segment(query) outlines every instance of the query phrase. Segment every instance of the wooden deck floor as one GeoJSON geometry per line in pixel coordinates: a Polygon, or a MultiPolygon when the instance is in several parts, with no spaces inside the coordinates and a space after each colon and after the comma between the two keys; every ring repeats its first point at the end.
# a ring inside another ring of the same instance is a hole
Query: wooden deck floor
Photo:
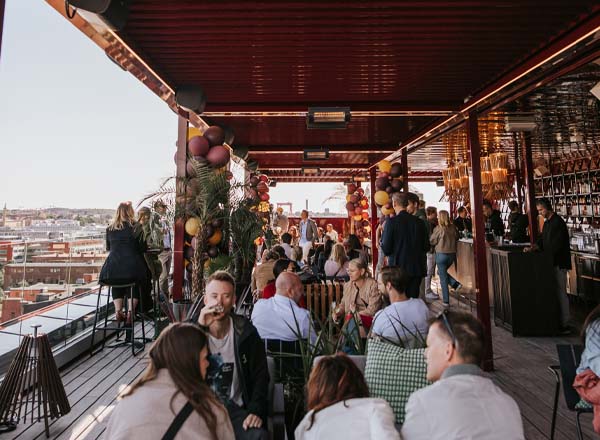
{"type": "MultiPolygon", "coordinates": [[[[106,349],[92,357],[86,356],[62,371],[63,380],[72,408],[69,414],[51,423],[50,430],[52,439],[100,439],[104,431],[119,391],[136,379],[143,371],[147,363],[147,357],[141,354],[133,358],[129,347],[106,349]]],[[[554,378],[546,367],[557,362],[555,343],[577,343],[577,338],[515,338],[503,328],[493,328],[494,360],[495,370],[492,374],[494,381],[517,401],[521,410],[526,436],[529,440],[549,439],[554,385],[554,378]]],[[[560,440],[571,440],[576,438],[575,431],[574,415],[567,410],[561,395],[555,439],[560,440]]],[[[4,438],[27,439],[45,439],[43,423],[36,423],[30,426],[20,425],[18,430],[7,434],[4,438]]],[[[591,415],[583,414],[582,421],[585,438],[590,439],[595,438],[591,426],[591,415]]],[[[434,303],[433,308],[437,311],[441,306],[434,303]]]]}

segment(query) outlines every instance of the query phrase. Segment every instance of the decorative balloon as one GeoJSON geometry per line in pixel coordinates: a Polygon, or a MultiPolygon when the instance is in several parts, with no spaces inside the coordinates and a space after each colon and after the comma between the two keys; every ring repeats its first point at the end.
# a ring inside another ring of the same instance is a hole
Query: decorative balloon
{"type": "Polygon", "coordinates": [[[207,140],[204,136],[195,136],[189,139],[188,146],[188,150],[192,156],[198,156],[205,157],[208,153],[210,148],[209,144],[207,140]]]}

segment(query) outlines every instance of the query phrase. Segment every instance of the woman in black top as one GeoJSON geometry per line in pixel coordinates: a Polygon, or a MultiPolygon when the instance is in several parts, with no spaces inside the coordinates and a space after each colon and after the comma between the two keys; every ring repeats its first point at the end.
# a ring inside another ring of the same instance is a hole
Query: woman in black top
{"type": "MultiPolygon", "coordinates": [[[[121,203],[117,209],[113,223],[106,229],[106,246],[109,254],[100,272],[99,280],[101,284],[127,284],[135,282],[137,287],[133,289],[133,302],[129,301],[129,310],[135,310],[140,296],[140,292],[146,281],[147,270],[143,255],[146,245],[141,236],[134,226],[134,212],[130,203],[121,203]]],[[[120,288],[113,288],[112,293],[117,320],[122,321],[126,319],[123,310],[123,298],[128,289],[120,288]]]]}

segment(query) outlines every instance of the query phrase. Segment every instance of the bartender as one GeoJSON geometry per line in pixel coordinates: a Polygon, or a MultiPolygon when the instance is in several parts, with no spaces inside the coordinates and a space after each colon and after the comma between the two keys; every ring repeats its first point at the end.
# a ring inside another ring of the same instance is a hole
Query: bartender
{"type": "Polygon", "coordinates": [[[472,223],[471,219],[467,217],[467,210],[464,206],[458,207],[458,217],[455,217],[454,224],[458,231],[464,234],[467,232],[472,234],[472,223]]]}
{"type": "Polygon", "coordinates": [[[488,200],[483,200],[483,212],[485,219],[485,226],[486,238],[490,241],[494,240],[493,236],[504,237],[504,224],[500,215],[500,211],[492,208],[492,203],[488,200]]]}
{"type": "Polygon", "coordinates": [[[567,326],[570,317],[569,304],[566,292],[567,280],[567,271],[571,269],[570,241],[567,227],[563,219],[552,210],[551,202],[546,198],[541,198],[536,201],[536,205],[538,212],[544,219],[544,223],[541,236],[532,248],[525,248],[525,251],[534,250],[540,250],[549,255],[552,259],[557,287],[556,291],[558,296],[560,308],[561,334],[567,334],[570,332],[567,326]]]}
{"type": "Polygon", "coordinates": [[[529,223],[527,216],[521,212],[519,204],[513,200],[508,203],[510,214],[508,218],[508,222],[510,230],[510,236],[513,243],[524,243],[529,242],[528,230],[527,230],[529,223]]]}

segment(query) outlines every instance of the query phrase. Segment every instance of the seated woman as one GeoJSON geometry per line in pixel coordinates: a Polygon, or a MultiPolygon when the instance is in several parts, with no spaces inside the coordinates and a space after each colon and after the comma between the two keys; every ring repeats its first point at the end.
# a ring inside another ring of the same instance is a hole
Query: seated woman
{"type": "Polygon", "coordinates": [[[261,298],[266,299],[270,298],[275,295],[276,291],[275,283],[277,278],[279,274],[285,271],[295,272],[296,266],[295,262],[287,259],[280,259],[275,262],[273,267],[273,271],[274,279],[267,284],[263,290],[261,298]]]}
{"type": "Polygon", "coordinates": [[[600,412],[596,411],[600,408],[600,305],[597,305],[590,313],[586,319],[582,328],[582,337],[584,340],[584,350],[581,357],[580,363],[576,371],[577,373],[573,386],[582,399],[594,406],[594,419],[593,424],[595,433],[600,433],[600,412]]]}
{"type": "Polygon", "coordinates": [[[146,245],[138,231],[134,227],[134,212],[130,202],[128,203],[121,203],[118,207],[113,221],[106,231],[106,246],[109,253],[99,275],[100,284],[113,285],[137,283],[132,293],[133,299],[129,299],[129,312],[127,316],[123,313],[123,299],[126,293],[129,293],[127,288],[111,288],[117,322],[124,321],[131,322],[131,311],[136,309],[140,294],[147,282],[147,269],[143,254],[146,249],[146,245]]]}
{"type": "Polygon", "coordinates": [[[346,253],[342,244],[338,243],[333,246],[331,254],[329,258],[325,263],[324,269],[326,277],[348,277],[347,267],[348,269],[348,259],[346,253]]]}
{"type": "Polygon", "coordinates": [[[149,363],[142,377],[135,382],[122,396],[113,411],[104,437],[113,440],[122,440],[138,438],[151,439],[161,439],[180,414],[187,414],[174,439],[209,439],[213,440],[234,439],[234,432],[227,412],[205,381],[208,364],[208,342],[205,334],[196,324],[186,323],[175,323],[166,328],[155,342],[149,352],[149,363]]]}
{"type": "Polygon", "coordinates": [[[375,398],[369,398],[369,392],[363,376],[357,366],[344,354],[337,355],[323,357],[313,369],[310,375],[307,387],[307,404],[309,411],[295,430],[295,439],[300,440],[323,439],[344,439],[377,440],[382,439],[391,440],[400,438],[399,434],[395,427],[395,415],[386,400],[375,398]]]}
{"type": "Polygon", "coordinates": [[[330,258],[334,244],[334,241],[328,238],[323,246],[323,250],[318,256],[317,260],[317,264],[318,270],[320,275],[325,275],[325,265],[327,261],[330,258]]]}
{"type": "Polygon", "coordinates": [[[350,234],[346,243],[347,249],[347,254],[349,259],[351,260],[359,258],[364,260],[368,265],[368,257],[366,252],[364,249],[358,236],[354,234],[350,234]]]}
{"type": "Polygon", "coordinates": [[[257,293],[256,297],[260,297],[264,288],[269,282],[273,280],[273,268],[277,260],[279,260],[280,256],[275,250],[267,250],[263,253],[262,262],[255,267],[251,277],[251,285],[252,291],[257,293]]]}

